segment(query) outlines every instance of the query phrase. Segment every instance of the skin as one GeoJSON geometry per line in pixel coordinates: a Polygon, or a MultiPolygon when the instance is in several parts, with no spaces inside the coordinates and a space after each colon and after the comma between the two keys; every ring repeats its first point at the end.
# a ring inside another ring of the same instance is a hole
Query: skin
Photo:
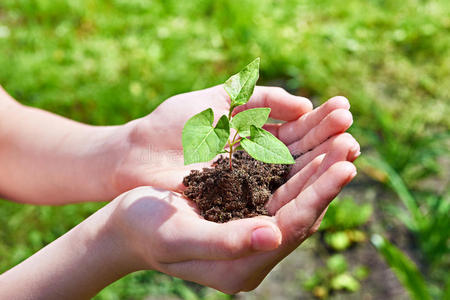
{"type": "Polygon", "coordinates": [[[256,107],[271,107],[271,118],[286,121],[282,124],[265,125],[267,129],[288,145],[291,152],[300,154],[291,172],[288,182],[277,190],[267,205],[273,216],[258,217],[219,224],[203,220],[190,202],[181,196],[183,178],[192,168],[200,168],[208,164],[184,166],[181,145],[181,132],[187,118],[211,106],[217,119],[228,111],[229,99],[221,86],[176,96],[167,100],[149,115],[121,126],[97,127],[77,123],[43,111],[20,105],[4,92],[0,92],[0,194],[14,201],[37,204],[58,204],[115,199],[67,233],[20,264],[0,276],[0,299],[87,299],[115,280],[137,270],[152,269],[231,293],[254,289],[274,266],[316,230],[329,203],[357,173],[352,161],[359,155],[359,145],[350,134],[344,133],[352,123],[348,100],[336,96],[314,110],[309,100],[291,95],[279,88],[257,87],[251,101],[233,112],[256,107]],[[23,282],[27,282],[27,288],[17,289],[23,282]]]}

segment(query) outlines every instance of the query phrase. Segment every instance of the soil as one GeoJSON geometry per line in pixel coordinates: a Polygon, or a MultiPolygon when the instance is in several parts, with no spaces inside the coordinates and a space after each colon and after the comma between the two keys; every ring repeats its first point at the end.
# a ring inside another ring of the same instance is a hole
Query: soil
{"type": "Polygon", "coordinates": [[[234,153],[232,161],[232,169],[230,169],[228,157],[221,157],[214,162],[211,168],[205,168],[201,171],[197,170],[193,170],[189,175],[184,178],[183,183],[187,188],[184,192],[184,195],[196,203],[201,215],[207,220],[221,223],[236,219],[252,217],[259,215],[268,215],[265,205],[274,191],[280,186],[285,183],[291,166],[278,164],[267,164],[256,160],[251,157],[244,151],[238,151],[234,153]]]}

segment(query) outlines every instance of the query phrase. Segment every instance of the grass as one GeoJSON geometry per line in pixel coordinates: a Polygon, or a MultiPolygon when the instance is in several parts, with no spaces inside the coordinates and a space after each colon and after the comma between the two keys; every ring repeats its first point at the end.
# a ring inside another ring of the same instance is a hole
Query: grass
{"type": "MultiPolygon", "coordinates": [[[[351,132],[357,137],[366,153],[377,153],[402,178],[408,188],[420,194],[422,180],[430,178],[445,186],[441,162],[448,149],[450,78],[450,2],[443,0],[428,1],[410,0],[400,2],[379,0],[363,1],[351,0],[344,2],[335,0],[315,1],[298,0],[164,1],[118,0],[111,1],[27,0],[1,0],[0,5],[0,84],[22,103],[43,108],[74,119],[92,124],[120,124],[149,113],[161,102],[172,95],[218,84],[255,57],[262,57],[261,78],[263,83],[280,85],[297,94],[309,97],[317,104],[336,94],[345,95],[350,99],[355,122],[351,132]]],[[[88,204],[53,208],[24,206],[0,201],[0,272],[19,262],[75,225],[103,204],[88,204]]],[[[203,297],[204,293],[195,288],[186,293],[185,283],[151,272],[129,276],[103,291],[98,299],[141,298],[146,294],[173,294],[182,297],[203,297]]],[[[442,191],[431,189],[431,197],[444,200],[442,191]]],[[[375,170],[364,169],[373,175],[381,174],[375,170]]],[[[379,199],[397,205],[402,202],[379,199]]]]}
{"type": "MultiPolygon", "coordinates": [[[[440,196],[427,192],[418,193],[408,189],[400,176],[384,161],[380,158],[376,159],[370,159],[371,164],[377,167],[386,174],[388,186],[396,193],[406,210],[399,206],[392,206],[391,213],[398,219],[414,234],[415,242],[420,252],[420,259],[426,267],[425,273],[429,282],[429,288],[433,294],[434,298],[446,299],[445,291],[441,288],[450,282],[445,275],[450,267],[450,253],[448,243],[450,236],[450,219],[448,218],[450,210],[450,190],[440,196]]],[[[415,279],[401,279],[407,275],[421,277],[421,274],[413,275],[417,270],[409,266],[405,260],[396,248],[385,241],[381,237],[377,237],[375,244],[387,261],[395,270],[398,269],[397,275],[402,281],[406,282],[405,286],[414,293],[413,298],[418,299],[425,299],[420,292],[414,290],[415,286],[419,287],[415,279]]],[[[425,285],[425,281],[420,284],[425,285]]]]}
{"type": "Polygon", "coordinates": [[[414,263],[396,247],[378,235],[374,235],[372,238],[372,242],[380,253],[381,252],[384,257],[402,283],[407,289],[410,294],[410,297],[415,300],[425,300],[432,299],[428,290],[424,279],[414,263]]]}

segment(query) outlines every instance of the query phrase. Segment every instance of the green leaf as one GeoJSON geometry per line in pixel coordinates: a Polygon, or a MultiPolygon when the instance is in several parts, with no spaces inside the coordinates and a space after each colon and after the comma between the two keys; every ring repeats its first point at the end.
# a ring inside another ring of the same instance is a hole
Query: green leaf
{"type": "Polygon", "coordinates": [[[336,232],[327,232],[325,235],[325,242],[329,245],[334,249],[338,251],[342,251],[348,248],[351,244],[351,242],[346,232],[344,231],[338,231],[336,232]]]}
{"type": "Polygon", "coordinates": [[[325,217],[320,227],[320,230],[334,229],[331,231],[350,229],[356,228],[361,226],[367,223],[372,215],[373,209],[372,205],[368,203],[360,205],[353,198],[349,197],[346,197],[342,199],[337,199],[333,201],[330,205],[328,209],[325,217]],[[358,214],[353,213],[358,210],[358,214]]]}
{"type": "Polygon", "coordinates": [[[367,266],[361,265],[359,266],[357,266],[354,270],[354,275],[357,279],[362,280],[366,279],[369,275],[370,274],[370,270],[367,266]]]}
{"type": "Polygon", "coordinates": [[[195,163],[209,161],[222,151],[230,135],[229,121],[225,115],[222,116],[215,127],[213,127],[214,115],[212,109],[209,108],[194,116],[187,121],[183,129],[182,136],[182,140],[185,165],[195,163]]]}
{"type": "Polygon", "coordinates": [[[368,156],[362,160],[362,164],[368,164],[386,173],[388,180],[389,184],[392,188],[398,195],[401,200],[408,210],[409,214],[403,217],[406,226],[407,226],[412,230],[417,230],[418,226],[419,226],[418,221],[422,219],[421,213],[418,204],[416,200],[408,189],[405,183],[399,174],[381,157],[372,157],[368,156]]]}
{"type": "Polygon", "coordinates": [[[401,283],[410,294],[411,298],[417,300],[421,299],[424,300],[431,299],[431,297],[424,279],[414,262],[409,259],[403,252],[380,235],[374,234],[371,239],[372,243],[381,254],[392,269],[401,283]]]}
{"type": "Polygon", "coordinates": [[[224,84],[224,88],[229,95],[231,99],[231,108],[247,103],[250,98],[252,94],[257,81],[259,77],[259,70],[260,58],[257,58],[249,64],[243,69],[238,73],[230,77],[224,84]]]}
{"type": "Polygon", "coordinates": [[[322,280],[318,273],[314,273],[312,276],[306,277],[308,278],[304,281],[303,285],[306,290],[313,290],[313,289],[321,284],[322,280]]]}
{"type": "Polygon", "coordinates": [[[327,263],[326,263],[329,270],[331,270],[334,274],[338,274],[343,273],[348,270],[348,264],[346,258],[341,254],[336,254],[327,259],[327,263]]]}
{"type": "Polygon", "coordinates": [[[270,113],[271,109],[269,108],[256,108],[243,111],[234,116],[230,123],[232,127],[238,131],[241,137],[246,137],[250,135],[250,126],[253,125],[256,127],[261,128],[266,122],[270,113]]]}
{"type": "Polygon", "coordinates": [[[330,283],[331,287],[335,290],[347,290],[353,292],[354,292],[360,289],[360,285],[358,281],[349,274],[348,273],[344,273],[336,276],[332,278],[330,283]]]}
{"type": "Polygon", "coordinates": [[[283,143],[270,133],[264,130],[265,129],[258,128],[253,125],[251,125],[250,129],[251,135],[250,139],[244,137],[240,142],[243,148],[247,151],[249,155],[258,160],[262,161],[266,163],[285,164],[294,164],[295,162],[287,147],[283,143]]]}

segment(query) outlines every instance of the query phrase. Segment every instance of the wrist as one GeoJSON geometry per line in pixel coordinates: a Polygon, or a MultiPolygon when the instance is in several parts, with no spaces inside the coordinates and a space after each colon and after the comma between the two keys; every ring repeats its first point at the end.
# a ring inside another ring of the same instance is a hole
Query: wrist
{"type": "Polygon", "coordinates": [[[113,281],[130,273],[139,270],[139,264],[131,246],[131,242],[128,235],[123,232],[121,224],[117,219],[116,212],[117,202],[113,201],[98,211],[84,222],[80,224],[78,235],[83,242],[86,252],[89,256],[94,255],[92,260],[96,262],[101,269],[107,270],[110,275],[114,277],[113,281]]]}
{"type": "Polygon", "coordinates": [[[148,117],[137,119],[116,128],[113,140],[113,145],[110,152],[114,158],[112,160],[114,163],[109,179],[109,186],[113,189],[115,194],[111,199],[125,192],[137,187],[142,186],[153,185],[154,175],[154,167],[151,163],[151,159],[154,155],[152,146],[153,142],[152,134],[153,130],[148,124],[148,117]]]}
{"type": "Polygon", "coordinates": [[[124,125],[117,126],[93,127],[93,131],[90,134],[90,140],[87,144],[87,149],[84,161],[84,165],[85,171],[81,172],[80,175],[86,174],[90,174],[96,179],[87,184],[92,186],[96,191],[96,201],[109,201],[125,191],[121,187],[117,175],[120,171],[120,167],[130,148],[129,136],[131,129],[128,123],[124,125]]]}
{"type": "Polygon", "coordinates": [[[142,270],[146,270],[155,269],[150,249],[151,241],[148,236],[139,230],[142,220],[136,212],[136,208],[135,201],[140,194],[140,189],[147,189],[143,187],[132,190],[121,195],[115,199],[105,207],[109,216],[103,228],[104,235],[117,244],[117,248],[122,253],[120,261],[126,271],[131,272],[142,270]]]}

